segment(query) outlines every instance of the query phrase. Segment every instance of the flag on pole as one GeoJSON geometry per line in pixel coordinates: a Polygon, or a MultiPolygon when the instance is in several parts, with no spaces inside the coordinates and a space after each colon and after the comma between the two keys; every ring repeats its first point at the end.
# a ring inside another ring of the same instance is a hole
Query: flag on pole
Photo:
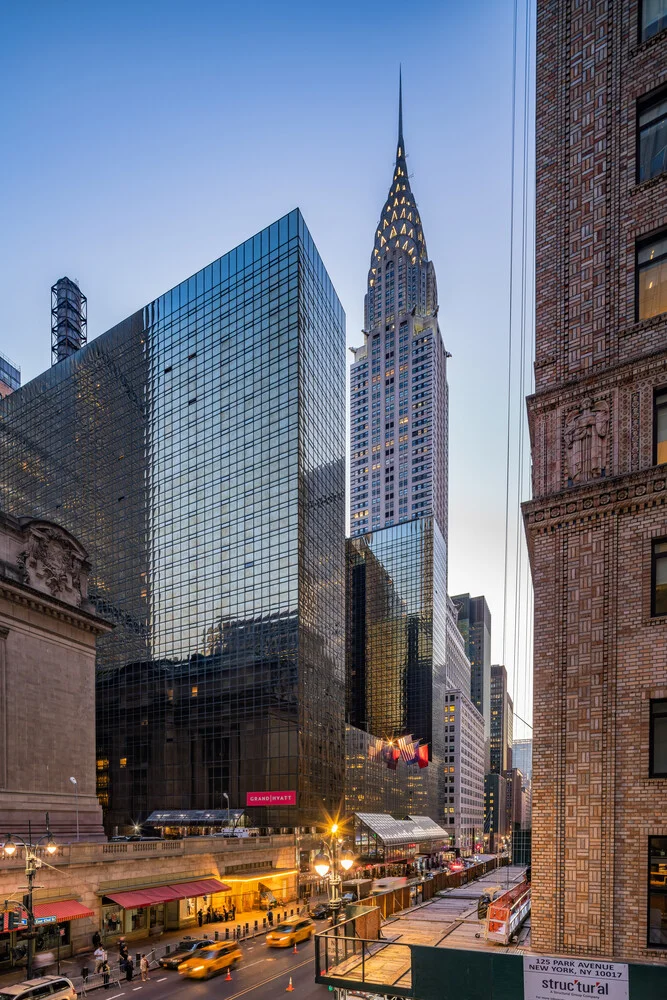
{"type": "Polygon", "coordinates": [[[407,763],[414,757],[415,753],[415,744],[414,746],[412,735],[407,735],[398,738],[397,745],[400,755],[400,759],[407,763]]]}
{"type": "Polygon", "coordinates": [[[371,743],[368,748],[368,756],[370,760],[377,760],[381,758],[383,744],[383,740],[381,738],[377,738],[371,743]]]}
{"type": "Polygon", "coordinates": [[[428,757],[428,748],[425,744],[418,747],[418,763],[420,768],[427,767],[429,762],[428,757]]]}

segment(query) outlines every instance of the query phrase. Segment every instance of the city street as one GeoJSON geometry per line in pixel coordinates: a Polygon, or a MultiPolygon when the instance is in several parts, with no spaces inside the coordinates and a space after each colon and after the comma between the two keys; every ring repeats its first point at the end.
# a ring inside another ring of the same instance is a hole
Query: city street
{"type": "Polygon", "coordinates": [[[243,959],[231,973],[232,982],[225,981],[225,972],[206,981],[181,978],[178,973],[157,969],[151,970],[149,982],[143,984],[137,974],[130,984],[121,979],[121,985],[108,990],[98,989],[92,995],[98,1000],[129,1000],[140,991],[147,999],[200,1000],[205,997],[215,997],[221,1000],[233,1000],[242,996],[252,1000],[282,996],[288,987],[290,975],[298,1000],[322,999],[329,992],[326,986],[314,984],[314,944],[312,940],[299,945],[297,955],[290,949],[271,949],[258,939],[242,945],[243,959]]]}

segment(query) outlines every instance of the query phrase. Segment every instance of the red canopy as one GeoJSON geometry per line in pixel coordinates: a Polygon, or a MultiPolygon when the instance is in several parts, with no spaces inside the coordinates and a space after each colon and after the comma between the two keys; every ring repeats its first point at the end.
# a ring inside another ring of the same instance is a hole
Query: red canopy
{"type": "Polygon", "coordinates": [[[35,917],[42,917],[55,916],[58,922],[68,921],[88,917],[95,917],[95,913],[75,899],[68,899],[50,903],[38,903],[34,905],[33,909],[35,917]]]}
{"type": "Polygon", "coordinates": [[[217,892],[227,891],[231,888],[213,877],[179,884],[116,892],[108,892],[104,894],[125,909],[148,906],[183,898],[207,895],[217,892]]]}

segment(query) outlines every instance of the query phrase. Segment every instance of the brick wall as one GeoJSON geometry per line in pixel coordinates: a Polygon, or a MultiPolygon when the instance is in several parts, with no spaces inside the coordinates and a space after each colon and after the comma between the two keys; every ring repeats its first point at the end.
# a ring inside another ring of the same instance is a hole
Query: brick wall
{"type": "Polygon", "coordinates": [[[667,32],[639,45],[637,0],[537,0],[537,210],[536,393],[528,400],[533,466],[533,501],[523,506],[535,591],[533,814],[533,946],[546,952],[667,960],[667,954],[647,949],[648,835],[667,834],[667,781],[648,778],[648,701],[667,689],[667,620],[650,617],[651,538],[667,535],[666,467],[653,467],[653,388],[667,384],[667,320],[665,314],[640,323],[635,320],[635,259],[637,240],[667,225],[667,176],[636,184],[637,100],[667,82],[667,32]],[[604,469],[590,467],[574,479],[567,429],[589,401],[605,417],[599,439],[604,469]]]}

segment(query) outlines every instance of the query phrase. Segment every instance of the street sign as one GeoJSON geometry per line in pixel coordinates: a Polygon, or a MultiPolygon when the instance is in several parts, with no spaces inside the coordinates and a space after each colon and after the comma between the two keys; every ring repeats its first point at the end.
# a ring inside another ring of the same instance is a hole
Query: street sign
{"type": "Polygon", "coordinates": [[[562,958],[551,958],[539,956],[524,956],[524,1000],[572,1000],[572,996],[604,997],[608,1000],[628,1000],[628,965],[624,964],[595,960],[582,960],[562,958]]]}
{"type": "Polygon", "coordinates": [[[35,924],[38,925],[56,923],[58,918],[54,915],[52,916],[44,916],[35,918],[35,924]]]}

